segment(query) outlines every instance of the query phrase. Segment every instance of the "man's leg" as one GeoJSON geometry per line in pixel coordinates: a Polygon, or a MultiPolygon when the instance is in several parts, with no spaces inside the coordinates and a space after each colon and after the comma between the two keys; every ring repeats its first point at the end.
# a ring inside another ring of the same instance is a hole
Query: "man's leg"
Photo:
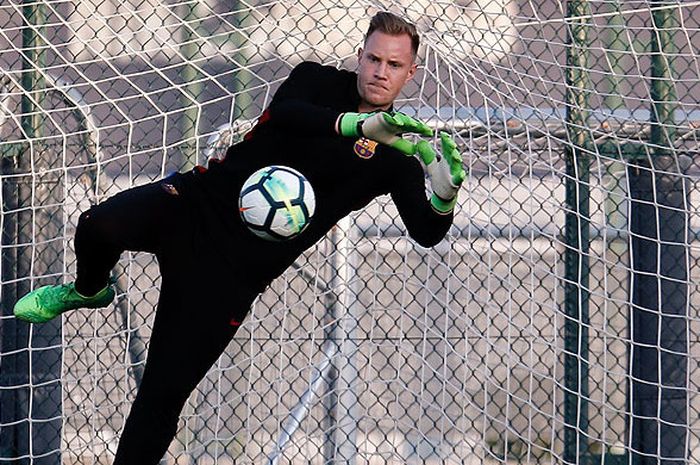
{"type": "MultiPolygon", "coordinates": [[[[160,297],[143,378],[120,439],[114,465],[156,465],[163,457],[176,432],[179,415],[187,399],[196,386],[227,346],[236,329],[230,323],[232,313],[245,312],[250,304],[243,302],[237,304],[231,302],[232,284],[206,280],[193,289],[193,279],[197,274],[183,268],[179,279],[174,279],[165,271],[163,275],[160,297]]],[[[195,266],[183,259],[181,267],[195,266]]]]}
{"type": "Polygon", "coordinates": [[[157,253],[164,237],[176,223],[186,216],[185,209],[181,208],[182,202],[177,192],[170,189],[167,177],[165,180],[124,191],[91,208],[80,216],[75,237],[75,246],[77,262],[76,290],[84,295],[93,295],[108,285],[110,272],[117,262],[122,252],[126,250],[157,253]]]}
{"type": "Polygon", "coordinates": [[[109,274],[124,250],[158,251],[164,235],[186,215],[177,191],[168,188],[167,180],[139,187],[122,192],[81,214],[76,233],[75,244],[77,259],[77,282],[39,288],[26,295],[15,304],[14,313],[17,318],[34,323],[42,323],[50,320],[65,311],[77,308],[97,308],[107,306],[114,297],[114,291],[109,285],[109,274]]]}

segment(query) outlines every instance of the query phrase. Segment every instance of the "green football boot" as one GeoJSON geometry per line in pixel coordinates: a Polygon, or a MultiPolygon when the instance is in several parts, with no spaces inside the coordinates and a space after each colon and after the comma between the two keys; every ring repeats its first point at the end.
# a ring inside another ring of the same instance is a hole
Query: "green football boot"
{"type": "Polygon", "coordinates": [[[66,311],[79,308],[99,308],[107,306],[114,298],[115,292],[111,285],[107,286],[92,297],[86,297],[79,294],[75,289],[74,283],[67,284],[43,286],[25,295],[14,305],[14,315],[19,319],[33,323],[42,323],[47,322],[66,311]]]}

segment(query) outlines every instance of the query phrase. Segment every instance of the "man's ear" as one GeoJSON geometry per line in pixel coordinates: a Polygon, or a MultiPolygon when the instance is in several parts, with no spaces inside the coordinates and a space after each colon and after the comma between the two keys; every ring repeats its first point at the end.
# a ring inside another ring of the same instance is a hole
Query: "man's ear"
{"type": "Polygon", "coordinates": [[[357,55],[358,61],[360,60],[363,53],[363,49],[361,46],[358,50],[357,55]]]}
{"type": "Polygon", "coordinates": [[[417,70],[417,65],[416,63],[412,63],[410,66],[410,68],[407,76],[406,81],[407,82],[412,79],[415,75],[417,70]]]}

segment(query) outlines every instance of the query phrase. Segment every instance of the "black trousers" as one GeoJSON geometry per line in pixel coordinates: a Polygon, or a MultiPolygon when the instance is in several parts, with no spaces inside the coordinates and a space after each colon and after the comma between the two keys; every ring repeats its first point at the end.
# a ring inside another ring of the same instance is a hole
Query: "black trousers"
{"type": "Polygon", "coordinates": [[[76,289],[83,294],[92,295],[107,284],[110,271],[124,250],[152,252],[157,256],[161,272],[161,290],[143,378],[120,439],[114,465],[156,465],[164,455],[176,432],[179,415],[189,395],[227,346],[237,327],[235,322],[243,319],[253,299],[244,286],[236,286],[236,272],[220,257],[215,248],[197,242],[196,224],[192,208],[167,178],[162,181],[122,192],[82,214],[76,231],[75,244],[78,259],[76,289]]]}

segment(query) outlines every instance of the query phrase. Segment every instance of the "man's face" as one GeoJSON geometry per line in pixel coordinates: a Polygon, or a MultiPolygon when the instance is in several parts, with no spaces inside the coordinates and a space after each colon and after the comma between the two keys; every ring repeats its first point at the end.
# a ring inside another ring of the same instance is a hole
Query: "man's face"
{"type": "Polygon", "coordinates": [[[378,109],[387,109],[393,102],[400,92],[402,88],[414,75],[416,71],[411,45],[410,35],[389,35],[379,31],[375,31],[367,38],[364,49],[362,47],[358,52],[359,67],[358,72],[358,90],[361,98],[360,111],[370,111],[378,109]]]}

